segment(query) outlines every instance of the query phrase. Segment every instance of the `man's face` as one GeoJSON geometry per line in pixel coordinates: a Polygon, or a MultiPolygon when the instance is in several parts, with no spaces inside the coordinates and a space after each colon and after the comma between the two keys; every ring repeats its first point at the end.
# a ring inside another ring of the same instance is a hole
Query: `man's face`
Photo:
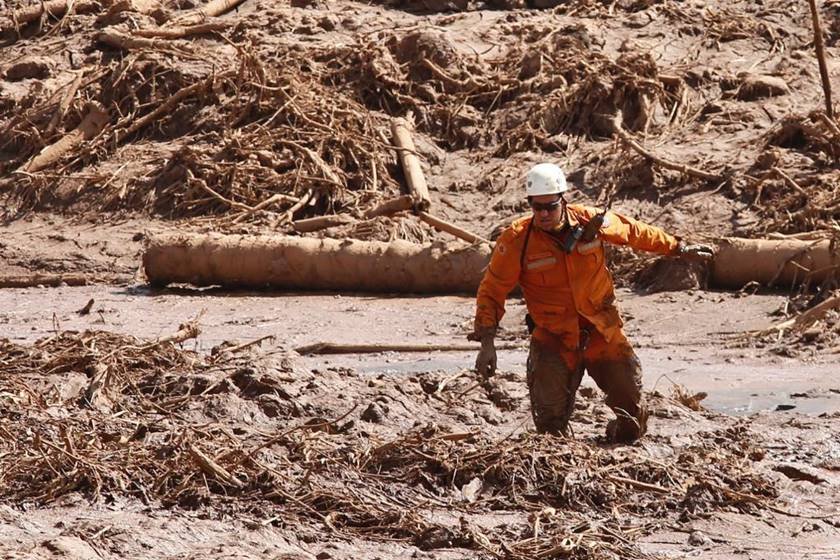
{"type": "Polygon", "coordinates": [[[563,221],[565,206],[565,202],[560,195],[555,194],[532,196],[529,201],[534,217],[534,224],[540,229],[546,231],[550,231],[556,228],[563,221]]]}

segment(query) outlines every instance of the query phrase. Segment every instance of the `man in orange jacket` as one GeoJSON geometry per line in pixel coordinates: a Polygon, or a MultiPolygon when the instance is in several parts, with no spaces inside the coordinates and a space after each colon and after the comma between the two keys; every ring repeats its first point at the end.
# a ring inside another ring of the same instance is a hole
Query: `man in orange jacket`
{"type": "Polygon", "coordinates": [[[554,164],[542,163],[533,167],[526,177],[526,193],[533,215],[515,221],[498,239],[488,268],[478,290],[474,331],[470,337],[483,343],[476,361],[476,370],[483,376],[493,375],[496,367],[495,332],[503,315],[506,296],[519,282],[528,309],[531,343],[527,366],[527,379],[534,422],[538,431],[565,435],[574,406],[575,395],[585,368],[606,395],[606,402],[618,416],[607,425],[607,439],[614,442],[630,442],[642,436],[646,429],[647,412],[641,398],[641,369],[639,361],[623,332],[611,276],[605,265],[604,242],[665,255],[677,255],[696,260],[709,260],[713,255],[711,247],[686,244],[658,228],[609,211],[601,213],[590,207],[568,204],[562,194],[569,189],[562,170],[554,164]]]}

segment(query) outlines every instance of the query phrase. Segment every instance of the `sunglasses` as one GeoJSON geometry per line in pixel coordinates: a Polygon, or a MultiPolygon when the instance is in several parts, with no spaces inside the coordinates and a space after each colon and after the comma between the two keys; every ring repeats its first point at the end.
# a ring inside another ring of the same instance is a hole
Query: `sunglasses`
{"type": "Polygon", "coordinates": [[[546,211],[547,212],[552,212],[559,208],[563,203],[563,199],[559,199],[552,202],[547,203],[543,203],[532,201],[531,200],[530,205],[534,212],[546,211]]]}

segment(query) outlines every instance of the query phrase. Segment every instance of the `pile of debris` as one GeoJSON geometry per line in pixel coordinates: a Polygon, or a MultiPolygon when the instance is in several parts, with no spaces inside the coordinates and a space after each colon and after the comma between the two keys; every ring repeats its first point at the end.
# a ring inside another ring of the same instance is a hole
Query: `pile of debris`
{"type": "MultiPolygon", "coordinates": [[[[0,423],[0,488],[8,504],[49,504],[69,493],[80,493],[93,501],[128,497],[217,514],[241,512],[277,519],[278,507],[285,524],[298,523],[304,533],[324,526],[336,534],[368,539],[397,539],[424,548],[468,548],[518,559],[560,553],[576,558],[602,558],[609,552],[628,558],[644,557],[633,541],[651,531],[660,520],[732,509],[748,513],[774,507],[775,481],[757,466],[765,454],[760,437],[741,422],[695,433],[666,456],[653,456],[643,447],[605,448],[596,438],[570,439],[558,446],[554,437],[525,433],[500,437],[488,430],[452,425],[453,404],[439,379],[378,380],[373,389],[369,380],[347,369],[319,372],[317,376],[298,370],[292,356],[254,358],[249,352],[253,344],[221,345],[205,356],[175,346],[198,333],[192,322],[170,338],[148,342],[105,332],[58,333],[31,346],[0,343],[0,405],[4,410],[0,423]],[[382,420],[392,396],[407,412],[405,419],[382,420]],[[378,399],[363,411],[335,394],[378,399]],[[482,516],[492,511],[501,514],[505,522],[492,528],[482,516]]],[[[480,400],[452,379],[449,390],[473,409],[480,400]]],[[[656,396],[655,407],[679,407],[682,415],[704,415],[656,396]]]]}

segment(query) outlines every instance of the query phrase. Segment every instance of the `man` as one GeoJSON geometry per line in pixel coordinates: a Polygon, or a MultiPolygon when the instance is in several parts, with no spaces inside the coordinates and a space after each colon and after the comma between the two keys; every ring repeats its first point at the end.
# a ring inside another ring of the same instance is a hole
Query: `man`
{"type": "Polygon", "coordinates": [[[623,324],[616,306],[612,278],[605,265],[604,242],[665,255],[677,255],[696,260],[706,260],[712,257],[712,248],[700,245],[687,245],[660,229],[610,211],[601,213],[590,207],[567,204],[563,194],[568,188],[563,171],[555,164],[541,163],[531,168],[526,177],[526,193],[533,215],[515,221],[498,239],[488,268],[478,290],[474,332],[469,337],[483,343],[475,364],[478,374],[491,376],[496,369],[495,332],[503,315],[506,296],[519,282],[527,307],[531,341],[527,367],[527,379],[534,423],[538,431],[555,434],[566,433],[577,390],[585,368],[606,395],[606,402],[618,417],[607,424],[607,439],[614,442],[631,442],[646,433],[647,412],[641,400],[641,366],[622,329],[623,324]]]}

